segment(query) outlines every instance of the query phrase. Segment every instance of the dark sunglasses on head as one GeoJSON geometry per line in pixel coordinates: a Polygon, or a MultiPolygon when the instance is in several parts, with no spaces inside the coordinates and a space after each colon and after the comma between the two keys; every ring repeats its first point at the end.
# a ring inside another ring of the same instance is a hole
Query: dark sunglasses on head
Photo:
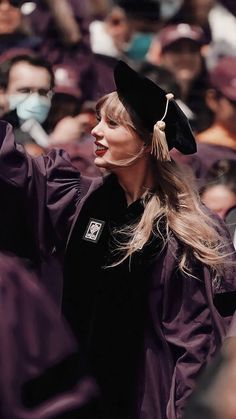
{"type": "MultiPolygon", "coordinates": [[[[23,0],[8,0],[7,1],[9,4],[10,4],[10,5],[17,8],[21,7],[24,2],[23,0]]],[[[7,0],[2,0],[0,0],[0,1],[0,5],[5,1],[7,0]]]]}

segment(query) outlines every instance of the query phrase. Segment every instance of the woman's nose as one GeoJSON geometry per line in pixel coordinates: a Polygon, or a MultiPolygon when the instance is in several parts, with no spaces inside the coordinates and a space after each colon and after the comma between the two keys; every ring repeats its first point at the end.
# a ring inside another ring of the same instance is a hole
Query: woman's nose
{"type": "Polygon", "coordinates": [[[101,137],[102,135],[101,126],[99,121],[96,126],[95,124],[95,127],[92,129],[91,134],[96,137],[101,137]]]}

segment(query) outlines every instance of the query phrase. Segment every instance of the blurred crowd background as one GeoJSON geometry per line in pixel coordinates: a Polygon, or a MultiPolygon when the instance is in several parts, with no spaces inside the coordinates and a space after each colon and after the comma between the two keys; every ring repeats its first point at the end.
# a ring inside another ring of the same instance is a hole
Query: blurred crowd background
{"type": "MultiPolygon", "coordinates": [[[[9,122],[13,125],[17,142],[22,144],[30,155],[37,157],[54,147],[66,148],[74,165],[86,176],[99,176],[103,174],[94,165],[93,138],[90,133],[96,122],[95,104],[98,98],[114,90],[113,69],[120,58],[137,71],[153,80],[165,90],[172,93],[189,120],[198,144],[198,152],[191,156],[182,156],[176,150],[172,150],[172,158],[183,166],[185,175],[195,182],[203,202],[226,222],[236,248],[235,226],[236,222],[236,0],[110,0],[0,0],[0,118],[9,122]]],[[[228,359],[224,363],[223,376],[220,362],[211,370],[220,372],[213,397],[209,396],[202,384],[185,419],[205,418],[236,419],[235,379],[236,375],[234,340],[227,354],[220,355],[228,359]],[[226,389],[231,382],[230,392],[221,392],[222,386],[226,389]],[[217,411],[217,403],[220,399],[222,403],[217,411]]],[[[204,384],[208,382],[204,376],[204,384]]]]}
{"type": "MultiPolygon", "coordinates": [[[[13,125],[17,142],[22,143],[30,154],[38,156],[52,147],[61,147],[67,150],[73,162],[84,175],[97,176],[101,174],[93,163],[93,141],[90,132],[96,122],[95,103],[98,98],[114,89],[113,69],[119,59],[126,61],[133,68],[153,80],[168,92],[172,92],[182,109],[188,117],[198,143],[198,154],[185,158],[173,150],[172,157],[187,168],[185,174],[196,178],[203,202],[232,225],[235,212],[228,213],[236,206],[235,168],[236,152],[236,2],[232,0],[39,0],[32,1],[20,0],[0,0],[0,117],[13,125]]],[[[231,234],[234,239],[234,228],[231,234]]]]}

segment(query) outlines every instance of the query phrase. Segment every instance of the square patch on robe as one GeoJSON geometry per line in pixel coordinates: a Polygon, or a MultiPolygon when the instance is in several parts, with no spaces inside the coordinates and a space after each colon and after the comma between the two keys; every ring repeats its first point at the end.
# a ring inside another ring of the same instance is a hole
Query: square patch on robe
{"type": "Polygon", "coordinates": [[[97,243],[104,227],[105,223],[104,221],[100,220],[93,219],[91,218],[86,229],[83,239],[89,241],[96,243],[97,243]]]}

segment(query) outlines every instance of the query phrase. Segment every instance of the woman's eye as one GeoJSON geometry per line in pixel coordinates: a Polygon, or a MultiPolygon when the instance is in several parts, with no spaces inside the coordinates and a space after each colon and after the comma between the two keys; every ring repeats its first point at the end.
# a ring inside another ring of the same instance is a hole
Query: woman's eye
{"type": "Polygon", "coordinates": [[[107,122],[108,125],[112,127],[116,127],[118,125],[117,122],[111,119],[108,119],[107,122]]]}

